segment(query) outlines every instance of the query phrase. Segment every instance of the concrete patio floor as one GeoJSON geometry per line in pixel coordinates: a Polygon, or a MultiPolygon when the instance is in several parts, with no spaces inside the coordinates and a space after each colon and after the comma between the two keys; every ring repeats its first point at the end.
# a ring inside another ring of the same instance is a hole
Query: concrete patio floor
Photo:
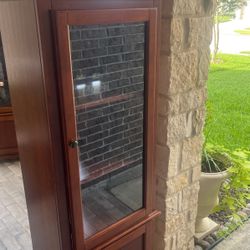
{"type": "Polygon", "coordinates": [[[23,186],[22,176],[21,172],[21,168],[19,162],[0,162],[0,250],[32,250],[31,238],[30,234],[26,203],[23,186]]]}
{"type": "Polygon", "coordinates": [[[250,221],[249,219],[246,223],[237,230],[231,234],[231,235],[216,246],[213,250],[250,250],[250,221]]]}

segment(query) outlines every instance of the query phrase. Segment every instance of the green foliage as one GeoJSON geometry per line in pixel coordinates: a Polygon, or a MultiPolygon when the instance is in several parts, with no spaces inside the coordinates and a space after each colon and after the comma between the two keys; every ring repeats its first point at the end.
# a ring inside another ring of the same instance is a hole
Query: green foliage
{"type": "Polygon", "coordinates": [[[215,23],[216,22],[222,23],[227,22],[232,20],[233,16],[225,15],[221,16],[219,16],[215,19],[215,23]]]}
{"type": "Polygon", "coordinates": [[[206,143],[203,149],[202,158],[202,165],[201,163],[202,172],[208,173],[212,173],[221,172],[226,170],[232,166],[232,162],[230,156],[225,152],[227,151],[224,147],[220,146],[217,145],[217,146],[207,143],[206,143]]]}
{"type": "Polygon", "coordinates": [[[230,234],[240,226],[243,224],[242,219],[240,216],[236,215],[237,219],[235,219],[231,220],[231,221],[227,226],[227,227],[222,228],[218,230],[217,234],[218,238],[224,238],[228,236],[230,234]]]}
{"type": "Polygon", "coordinates": [[[221,197],[219,205],[215,208],[214,212],[225,211],[228,216],[232,217],[236,220],[241,220],[240,216],[236,214],[242,208],[246,207],[247,202],[250,198],[249,188],[250,186],[250,151],[239,149],[234,151],[225,150],[225,152],[230,158],[232,162],[232,166],[227,170],[230,175],[229,179],[222,184],[221,191],[221,197]]]}
{"type": "Polygon", "coordinates": [[[217,0],[217,3],[216,14],[220,16],[227,15],[232,16],[234,15],[236,10],[242,8],[240,7],[246,6],[247,2],[247,0],[217,0]]]}
{"type": "Polygon", "coordinates": [[[239,33],[241,35],[250,35],[250,30],[248,29],[244,29],[246,30],[236,30],[233,32],[239,33]]]}

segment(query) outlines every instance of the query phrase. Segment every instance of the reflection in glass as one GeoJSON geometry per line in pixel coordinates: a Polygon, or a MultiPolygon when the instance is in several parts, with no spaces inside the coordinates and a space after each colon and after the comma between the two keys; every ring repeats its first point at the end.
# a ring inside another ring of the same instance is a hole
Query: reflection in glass
{"type": "Polygon", "coordinates": [[[6,72],[4,56],[2,44],[1,35],[0,36],[0,107],[10,106],[9,88],[8,87],[7,76],[6,72]]]}
{"type": "Polygon", "coordinates": [[[143,149],[144,117],[144,65],[145,43],[145,23],[132,23],[128,24],[103,25],[81,26],[70,26],[72,68],[74,83],[75,104],[79,145],[79,160],[82,196],[84,213],[84,226],[85,238],[90,236],[143,207],[143,149]]]}

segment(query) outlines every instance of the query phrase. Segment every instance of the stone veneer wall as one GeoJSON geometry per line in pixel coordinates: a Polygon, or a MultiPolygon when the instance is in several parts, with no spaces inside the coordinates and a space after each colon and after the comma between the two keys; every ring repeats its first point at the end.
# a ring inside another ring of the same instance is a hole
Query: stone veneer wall
{"type": "Polygon", "coordinates": [[[200,156],[202,145],[202,132],[205,114],[205,108],[206,90],[205,83],[207,79],[210,57],[209,45],[211,40],[212,24],[212,15],[214,8],[214,4],[213,0],[162,0],[161,33],[160,72],[160,76],[158,88],[158,128],[156,156],[157,172],[157,207],[162,213],[156,224],[154,249],[164,250],[185,249],[194,249],[194,243],[193,236],[194,236],[200,173],[200,156]]]}

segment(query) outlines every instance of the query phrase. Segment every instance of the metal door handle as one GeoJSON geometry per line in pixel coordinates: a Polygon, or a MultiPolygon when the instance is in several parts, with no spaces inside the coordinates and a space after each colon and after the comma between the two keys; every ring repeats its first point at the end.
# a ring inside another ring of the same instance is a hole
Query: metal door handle
{"type": "Polygon", "coordinates": [[[79,144],[78,140],[72,140],[69,142],[69,146],[72,148],[77,148],[79,144]]]}

